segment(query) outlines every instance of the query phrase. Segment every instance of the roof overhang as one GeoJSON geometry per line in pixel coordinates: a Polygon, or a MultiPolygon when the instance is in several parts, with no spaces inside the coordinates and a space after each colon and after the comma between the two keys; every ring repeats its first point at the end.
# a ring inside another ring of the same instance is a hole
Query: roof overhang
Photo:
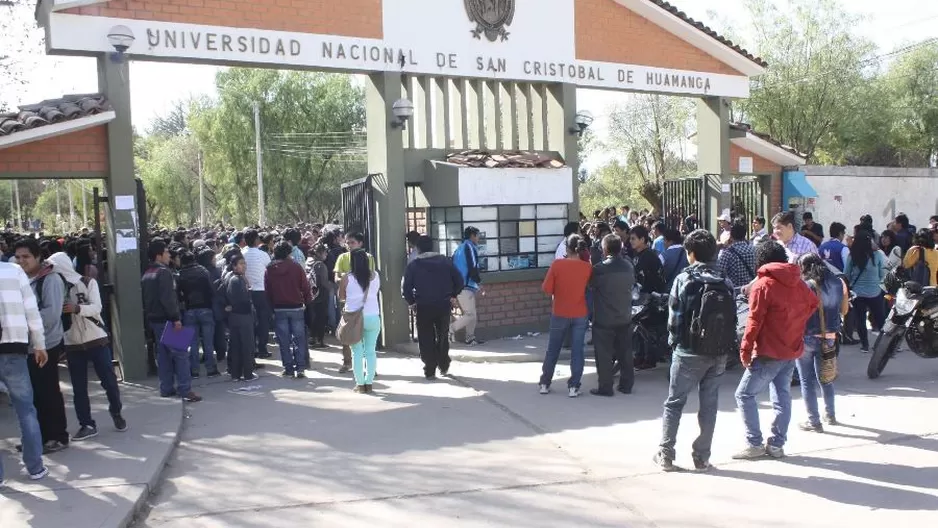
{"type": "Polygon", "coordinates": [[[782,167],[787,167],[804,165],[807,162],[805,158],[776,145],[750,132],[744,134],[737,137],[731,137],[731,142],[747,151],[757,155],[774,163],[782,167]]]}
{"type": "Polygon", "coordinates": [[[645,0],[615,0],[616,2],[650,21],[747,76],[752,77],[765,74],[766,68],[742,55],[732,48],[701,31],[693,25],[669,12],[660,6],[645,0]]]}
{"type": "Polygon", "coordinates": [[[51,138],[106,124],[116,119],[116,112],[112,110],[97,114],[79,118],[20,131],[4,136],[0,136],[0,150],[23,144],[51,138]]]}

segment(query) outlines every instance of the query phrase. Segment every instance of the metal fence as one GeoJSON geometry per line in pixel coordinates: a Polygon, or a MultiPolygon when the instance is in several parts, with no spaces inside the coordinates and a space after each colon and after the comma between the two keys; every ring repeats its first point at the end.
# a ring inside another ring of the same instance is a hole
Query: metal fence
{"type": "Polygon", "coordinates": [[[737,216],[747,227],[751,225],[752,219],[758,216],[765,217],[766,213],[766,191],[759,177],[755,176],[741,177],[735,178],[731,185],[731,212],[737,216]]]}
{"type": "Polygon", "coordinates": [[[692,214],[699,219],[703,219],[706,215],[705,206],[705,177],[690,177],[680,179],[668,180],[664,181],[662,199],[664,221],[668,227],[680,230],[683,220],[692,214]]]}
{"type": "Polygon", "coordinates": [[[359,232],[365,234],[365,249],[374,255],[375,249],[374,243],[376,234],[375,204],[373,192],[372,180],[374,175],[369,175],[364,178],[343,184],[341,188],[343,219],[344,228],[346,233],[359,232]]]}
{"type": "MultiPolygon", "coordinates": [[[[710,211],[710,203],[707,199],[707,186],[713,187],[717,193],[723,188],[723,177],[719,175],[704,175],[664,181],[663,189],[663,216],[668,227],[680,229],[684,220],[692,215],[698,219],[698,227],[706,227],[712,217],[718,215],[721,211],[710,211]]],[[[760,176],[734,176],[729,186],[731,215],[740,218],[748,227],[755,216],[765,216],[767,210],[768,190],[760,176]]]]}

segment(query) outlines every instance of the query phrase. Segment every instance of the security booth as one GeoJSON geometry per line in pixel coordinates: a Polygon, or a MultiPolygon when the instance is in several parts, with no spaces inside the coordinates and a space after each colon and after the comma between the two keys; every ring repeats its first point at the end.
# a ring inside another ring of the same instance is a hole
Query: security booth
{"type": "MultiPolygon", "coordinates": [[[[130,206],[135,214],[140,204],[116,198],[135,195],[129,61],[155,61],[344,72],[365,75],[368,178],[347,192],[372,203],[358,208],[371,218],[360,218],[382,274],[382,283],[396,289],[406,265],[404,236],[409,227],[425,226],[447,252],[467,223],[478,224],[486,232],[487,295],[478,308],[484,326],[496,320],[504,333],[546,319],[550,301],[539,291],[550,251],[557,245],[564,221],[578,220],[578,88],[675,95],[697,98],[700,173],[718,175],[720,184],[706,187],[705,200],[729,208],[732,180],[728,99],[749,97],[750,77],[764,74],[766,63],[662,0],[390,0],[298,1],[273,7],[254,0],[195,1],[181,7],[179,0],[39,0],[35,16],[45,32],[48,53],[96,57],[100,91],[114,108],[116,118],[106,125],[109,207],[130,206]],[[468,167],[452,162],[451,154],[480,149],[496,157],[515,150],[554,154],[564,168],[468,167]],[[368,185],[372,193],[357,192],[368,185]]],[[[116,259],[110,269],[120,301],[139,307],[139,248],[130,249],[127,241],[115,240],[116,259]]],[[[381,297],[384,345],[408,341],[407,307],[400,296],[386,290],[381,297]]],[[[124,351],[143,350],[142,324],[120,333],[124,351]]],[[[128,377],[146,375],[142,358],[128,366],[128,377]]],[[[116,231],[125,234],[136,225],[116,225],[116,231]]],[[[135,215],[120,214],[121,223],[135,215]]]]}
{"type": "MultiPolygon", "coordinates": [[[[818,197],[818,193],[811,184],[807,181],[805,172],[801,171],[787,171],[783,173],[783,202],[785,210],[792,211],[795,215],[796,229],[800,232],[802,225],[802,216],[805,212],[816,213],[816,202],[818,197]]],[[[821,221],[816,216],[814,221],[821,221]]]]}

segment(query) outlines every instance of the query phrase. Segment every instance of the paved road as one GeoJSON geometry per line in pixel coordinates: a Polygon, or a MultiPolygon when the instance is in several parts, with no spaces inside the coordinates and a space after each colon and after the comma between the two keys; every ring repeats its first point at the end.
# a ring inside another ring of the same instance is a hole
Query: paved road
{"type": "MultiPolygon", "coordinates": [[[[661,403],[667,393],[664,370],[639,373],[635,394],[608,399],[588,396],[570,400],[561,390],[544,397],[536,393],[538,363],[454,363],[455,379],[426,383],[417,359],[392,355],[380,356],[375,396],[352,394],[350,376],[336,373],[337,353],[315,353],[313,378],[301,382],[264,374],[256,391],[233,394],[234,383],[217,381],[202,387],[206,402],[190,407],[179,447],[138,526],[158,528],[327,526],[358,527],[391,526],[487,526],[718,527],[927,526],[938,518],[938,364],[903,354],[875,383],[865,378],[866,357],[850,347],[843,352],[837,416],[845,424],[822,435],[792,430],[785,461],[734,462],[729,458],[744,442],[732,395],[740,373],[729,373],[724,381],[713,461],[719,468],[711,474],[661,474],[649,463],[660,434],[661,403]]],[[[696,401],[690,401],[682,424],[678,463],[689,463],[690,444],[696,434],[696,401]]],[[[528,339],[512,345],[529,351],[542,346],[542,340],[528,339]]],[[[594,387],[596,377],[589,364],[583,388],[594,387]]],[[[795,421],[805,418],[801,401],[795,401],[795,421]]],[[[763,402],[762,415],[766,431],[770,408],[763,402]]],[[[569,373],[561,366],[557,378],[569,373]]]]}

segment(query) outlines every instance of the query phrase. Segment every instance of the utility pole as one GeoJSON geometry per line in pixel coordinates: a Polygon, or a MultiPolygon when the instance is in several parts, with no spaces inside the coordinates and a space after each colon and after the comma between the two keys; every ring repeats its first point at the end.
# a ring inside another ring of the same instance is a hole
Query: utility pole
{"type": "Polygon", "coordinates": [[[16,206],[16,212],[17,224],[16,229],[18,230],[22,229],[22,219],[20,198],[18,180],[14,180],[14,191],[16,206]]]}
{"type": "Polygon", "coordinates": [[[202,154],[200,149],[198,152],[198,169],[199,191],[199,201],[200,223],[200,227],[205,227],[205,205],[204,184],[202,162],[202,154]]]}
{"type": "Polygon", "coordinates": [[[72,185],[67,180],[66,186],[69,208],[69,222],[68,224],[70,233],[75,230],[74,226],[75,214],[73,198],[72,191],[72,185]]]}
{"type": "Polygon", "coordinates": [[[61,211],[60,188],[60,180],[53,180],[53,185],[55,186],[56,198],[56,229],[59,229],[62,221],[61,211]]]}
{"type": "Polygon", "coordinates": [[[263,179],[263,167],[261,139],[260,106],[258,102],[254,102],[254,107],[256,146],[257,180],[259,225],[262,227],[266,226],[266,218],[264,194],[263,179]]]}
{"type": "Polygon", "coordinates": [[[88,219],[87,200],[87,193],[83,182],[79,182],[82,194],[82,218],[81,227],[83,228],[87,226],[88,219]]]}

